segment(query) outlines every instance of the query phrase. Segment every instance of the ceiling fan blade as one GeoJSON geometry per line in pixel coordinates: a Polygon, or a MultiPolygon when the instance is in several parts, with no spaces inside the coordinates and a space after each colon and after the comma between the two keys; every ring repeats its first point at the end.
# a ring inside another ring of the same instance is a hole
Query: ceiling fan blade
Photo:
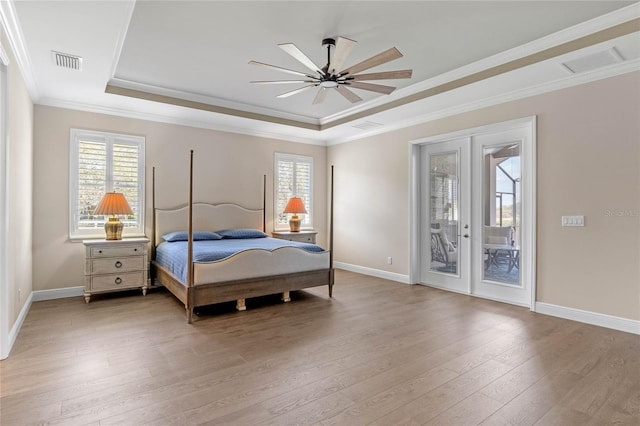
{"type": "Polygon", "coordinates": [[[261,66],[279,71],[288,73],[301,76],[312,78],[315,76],[311,76],[306,73],[301,72],[284,68],[272,65],[259,62],[255,61],[250,61],[249,64],[254,65],[261,66]]]}
{"type": "Polygon", "coordinates": [[[342,69],[343,64],[346,59],[353,49],[357,43],[356,41],[343,37],[338,37],[336,42],[335,49],[328,68],[328,73],[336,73],[336,71],[342,69]]]}
{"type": "Polygon", "coordinates": [[[354,103],[358,102],[363,100],[361,98],[356,94],[343,85],[339,85],[336,89],[338,92],[348,100],[353,103],[354,103]]]}
{"type": "Polygon", "coordinates": [[[324,75],[324,73],[320,67],[319,67],[301,51],[292,43],[287,43],[283,44],[279,44],[278,46],[297,60],[308,68],[315,72],[319,73],[320,75],[324,75]]]}
{"type": "Polygon", "coordinates": [[[391,61],[399,58],[403,56],[397,48],[393,47],[381,53],[361,62],[346,69],[339,74],[343,74],[347,73],[351,75],[357,74],[359,72],[391,61]]]}
{"type": "Polygon", "coordinates": [[[319,104],[323,102],[326,96],[326,94],[328,91],[328,89],[321,87],[315,97],[312,103],[315,105],[315,104],[319,104]]]}
{"type": "Polygon", "coordinates": [[[292,84],[294,83],[298,84],[303,83],[314,83],[317,81],[313,80],[275,80],[273,81],[250,81],[250,83],[257,84],[292,84]]]}
{"type": "Polygon", "coordinates": [[[391,79],[396,79],[411,78],[412,74],[412,70],[399,70],[397,71],[392,71],[375,73],[352,75],[354,81],[382,80],[391,79]]]}
{"type": "Polygon", "coordinates": [[[315,84],[311,84],[295,90],[288,92],[282,94],[277,96],[279,98],[283,98],[291,96],[304,91],[308,89],[316,86],[315,84]]]}
{"type": "Polygon", "coordinates": [[[349,87],[376,92],[378,93],[389,94],[393,92],[396,88],[395,87],[375,84],[360,82],[354,81],[349,84],[349,87]]]}

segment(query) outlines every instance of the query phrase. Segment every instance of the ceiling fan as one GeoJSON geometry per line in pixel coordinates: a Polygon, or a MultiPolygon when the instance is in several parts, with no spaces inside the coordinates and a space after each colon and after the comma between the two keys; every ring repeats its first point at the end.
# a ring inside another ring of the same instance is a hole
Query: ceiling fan
{"type": "Polygon", "coordinates": [[[334,89],[352,103],[363,100],[349,88],[353,88],[385,94],[389,94],[394,91],[395,87],[364,82],[371,80],[379,80],[411,78],[412,70],[402,70],[363,74],[358,73],[399,58],[403,56],[399,50],[394,47],[352,66],[342,69],[343,64],[349,54],[355,46],[357,42],[344,37],[337,37],[337,41],[332,38],[324,38],[321,45],[327,48],[327,64],[322,68],[318,67],[315,63],[292,43],[279,44],[278,46],[313,72],[309,73],[302,72],[250,60],[249,64],[261,66],[275,70],[304,77],[304,79],[294,80],[250,81],[256,84],[297,84],[304,83],[308,85],[276,96],[281,99],[315,87],[320,88],[314,99],[312,104],[318,104],[324,101],[328,89],[334,89]],[[331,48],[335,48],[332,56],[331,48]]]}

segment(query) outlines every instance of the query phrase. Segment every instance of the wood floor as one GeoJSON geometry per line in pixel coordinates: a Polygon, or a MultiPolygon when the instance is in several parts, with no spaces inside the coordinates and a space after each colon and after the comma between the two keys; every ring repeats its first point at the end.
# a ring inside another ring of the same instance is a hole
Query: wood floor
{"type": "Polygon", "coordinates": [[[137,292],[93,298],[87,306],[81,297],[34,303],[9,358],[1,363],[0,423],[4,426],[31,424],[104,425],[197,425],[287,425],[291,424],[342,425],[509,425],[640,425],[640,336],[531,313],[526,309],[419,286],[411,286],[337,270],[333,299],[328,299],[326,287],[292,294],[293,302],[284,305],[275,297],[247,301],[248,311],[236,313],[233,302],[204,310],[193,325],[185,324],[183,307],[168,293],[154,290],[144,298],[137,292]]]}

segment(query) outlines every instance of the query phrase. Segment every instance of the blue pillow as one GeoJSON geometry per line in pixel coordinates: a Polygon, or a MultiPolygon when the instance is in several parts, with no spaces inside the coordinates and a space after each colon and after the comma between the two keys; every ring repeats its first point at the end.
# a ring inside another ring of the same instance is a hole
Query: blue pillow
{"type": "Polygon", "coordinates": [[[260,238],[264,238],[268,235],[259,230],[246,228],[237,228],[235,229],[228,229],[216,231],[216,233],[220,235],[226,239],[241,239],[260,238]]]}
{"type": "MultiPolygon", "coordinates": [[[[223,238],[222,236],[214,232],[208,231],[193,231],[193,241],[204,240],[219,240],[223,238]]],[[[184,231],[176,231],[162,235],[163,239],[168,242],[184,241],[188,241],[188,232],[184,231]]]]}

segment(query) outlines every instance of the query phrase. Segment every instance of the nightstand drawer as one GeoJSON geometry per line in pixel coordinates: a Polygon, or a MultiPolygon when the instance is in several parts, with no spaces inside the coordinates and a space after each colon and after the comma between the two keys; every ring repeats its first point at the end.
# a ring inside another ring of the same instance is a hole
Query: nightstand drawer
{"type": "Polygon", "coordinates": [[[144,246],[138,245],[128,245],[130,246],[116,247],[92,247],[90,250],[90,258],[109,257],[116,257],[138,255],[143,255],[144,250],[144,246]]]}
{"type": "Polygon", "coordinates": [[[299,232],[277,231],[272,232],[272,237],[275,238],[298,242],[309,243],[316,244],[316,238],[317,232],[309,230],[304,230],[299,232]]]}
{"type": "Polygon", "coordinates": [[[141,287],[146,284],[144,281],[144,273],[141,271],[129,273],[96,276],[91,277],[91,290],[94,291],[109,290],[141,287]]]}
{"type": "Polygon", "coordinates": [[[111,258],[101,259],[92,259],[90,263],[90,274],[101,274],[122,273],[132,271],[139,271],[145,269],[144,260],[144,256],[136,256],[134,257],[111,258]]]}

